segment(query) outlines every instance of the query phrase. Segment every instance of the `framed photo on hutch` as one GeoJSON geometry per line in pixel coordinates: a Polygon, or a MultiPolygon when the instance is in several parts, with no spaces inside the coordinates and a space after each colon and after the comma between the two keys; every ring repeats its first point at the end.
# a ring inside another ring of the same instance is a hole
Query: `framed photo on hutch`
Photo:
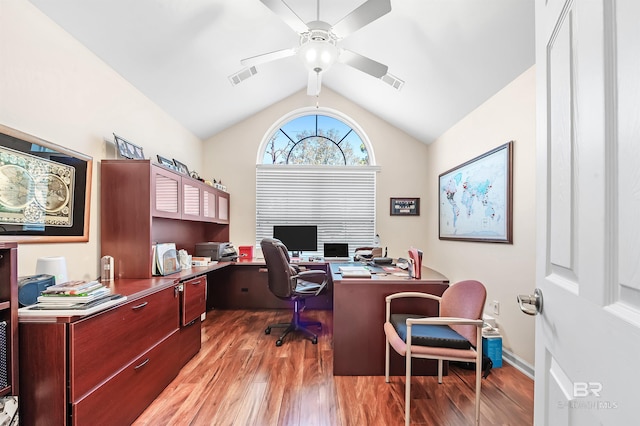
{"type": "Polygon", "coordinates": [[[172,169],[175,170],[175,166],[173,161],[167,158],[157,155],[157,157],[158,163],[162,165],[172,169]]]}
{"type": "Polygon", "coordinates": [[[173,159],[173,162],[175,166],[177,171],[184,174],[189,175],[190,175],[190,173],[187,166],[179,161],[175,159],[173,159]]]}
{"type": "Polygon", "coordinates": [[[131,159],[144,159],[143,148],[113,133],[118,152],[121,157],[131,159]]]}
{"type": "Polygon", "coordinates": [[[512,184],[513,140],[449,170],[439,175],[439,239],[483,242],[512,243],[512,184]]]}

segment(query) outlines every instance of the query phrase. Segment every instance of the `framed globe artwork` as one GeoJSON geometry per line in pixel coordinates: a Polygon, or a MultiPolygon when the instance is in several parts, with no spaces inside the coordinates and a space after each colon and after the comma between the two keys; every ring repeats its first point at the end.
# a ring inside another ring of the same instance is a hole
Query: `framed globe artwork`
{"type": "Polygon", "coordinates": [[[88,241],[89,213],[92,166],[92,158],[36,137],[5,126],[0,125],[0,241],[15,241],[23,243],[64,242],[79,242],[88,241]]]}

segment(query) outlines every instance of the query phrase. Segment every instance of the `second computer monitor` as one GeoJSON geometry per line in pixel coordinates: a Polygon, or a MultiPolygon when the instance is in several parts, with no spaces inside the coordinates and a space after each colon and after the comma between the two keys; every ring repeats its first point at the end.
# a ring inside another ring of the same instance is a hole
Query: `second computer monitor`
{"type": "Polygon", "coordinates": [[[324,255],[325,259],[338,258],[348,258],[349,256],[348,247],[348,243],[324,243],[324,255]]]}

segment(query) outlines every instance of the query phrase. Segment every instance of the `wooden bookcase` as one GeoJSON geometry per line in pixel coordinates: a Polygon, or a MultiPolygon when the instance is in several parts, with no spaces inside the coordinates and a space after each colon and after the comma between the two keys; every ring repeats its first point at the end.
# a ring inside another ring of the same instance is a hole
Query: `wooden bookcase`
{"type": "Polygon", "coordinates": [[[196,243],[210,241],[225,242],[229,240],[229,219],[230,195],[190,177],[145,160],[101,160],[101,185],[101,256],[108,255],[115,257],[115,278],[151,278],[152,243],[173,242],[178,250],[185,249],[190,255],[194,253],[196,243]]]}
{"type": "Polygon", "coordinates": [[[18,395],[18,316],[17,311],[18,307],[17,294],[17,243],[7,242],[0,242],[0,322],[6,323],[5,330],[5,339],[6,350],[4,356],[4,362],[6,362],[7,383],[0,385],[0,397],[11,394],[18,395]]]}

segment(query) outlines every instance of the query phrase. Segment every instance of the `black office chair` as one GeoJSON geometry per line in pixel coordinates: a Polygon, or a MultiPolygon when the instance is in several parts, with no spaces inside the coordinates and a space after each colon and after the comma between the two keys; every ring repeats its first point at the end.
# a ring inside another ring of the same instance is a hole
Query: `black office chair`
{"type": "Polygon", "coordinates": [[[271,292],[277,297],[283,300],[294,301],[294,310],[291,322],[272,324],[265,329],[265,334],[270,334],[272,328],[285,328],[284,332],[276,342],[276,346],[281,346],[286,335],[293,331],[300,331],[316,345],[318,337],[306,327],[313,326],[321,328],[321,322],[305,322],[300,320],[300,314],[304,309],[306,298],[317,296],[325,289],[328,280],[326,272],[317,270],[301,271],[291,264],[287,248],[280,240],[268,238],[261,241],[261,246],[268,272],[268,285],[271,292]]]}

